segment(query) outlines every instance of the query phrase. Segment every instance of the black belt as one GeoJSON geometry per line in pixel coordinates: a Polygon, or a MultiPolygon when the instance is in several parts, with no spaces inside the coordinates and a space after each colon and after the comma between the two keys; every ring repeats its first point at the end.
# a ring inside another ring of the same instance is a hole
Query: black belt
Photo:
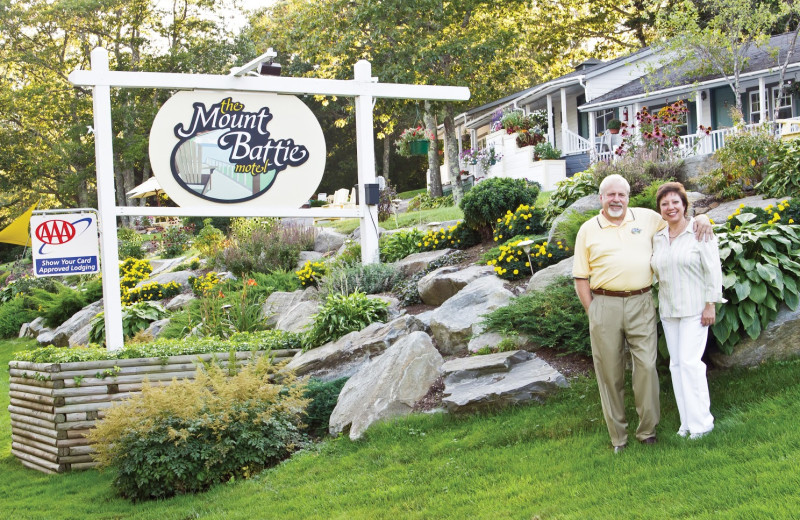
{"type": "Polygon", "coordinates": [[[590,289],[593,294],[616,297],[626,297],[644,294],[650,291],[651,287],[649,286],[638,290],[628,291],[613,291],[602,289],[590,289]]]}

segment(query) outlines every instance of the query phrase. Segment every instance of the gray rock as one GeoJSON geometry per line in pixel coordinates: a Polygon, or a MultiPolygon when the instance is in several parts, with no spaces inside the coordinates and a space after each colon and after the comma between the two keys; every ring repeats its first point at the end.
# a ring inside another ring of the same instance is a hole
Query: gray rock
{"type": "Polygon", "coordinates": [[[494,275],[494,269],[490,266],[473,265],[466,268],[461,268],[457,266],[448,266],[437,269],[426,275],[417,283],[418,291],[422,300],[425,304],[438,306],[457,293],[471,282],[481,277],[494,275]]]}
{"type": "Polygon", "coordinates": [[[167,259],[153,259],[149,260],[152,268],[151,277],[172,269],[184,262],[188,258],[185,256],[175,258],[167,259]]]}
{"type": "Polygon", "coordinates": [[[754,340],[748,337],[739,342],[734,348],[732,354],[728,355],[718,352],[711,353],[710,358],[715,365],[726,368],[755,366],[766,361],[791,359],[800,355],[800,307],[793,312],[783,305],[775,320],[768,325],[758,338],[754,340]]]}
{"type": "MultiPolygon", "coordinates": [[[[687,191],[687,197],[689,204],[689,209],[688,214],[693,217],[696,213],[695,210],[695,203],[700,200],[706,198],[706,195],[702,193],[694,191],[687,191]]],[[[702,213],[697,213],[698,214],[702,213]]]]}
{"type": "Polygon", "coordinates": [[[151,276],[135,285],[137,287],[154,282],[157,282],[163,285],[172,282],[176,282],[183,288],[192,288],[189,282],[189,278],[195,275],[190,271],[180,271],[176,272],[163,272],[155,276],[151,276]]]}
{"type": "Polygon", "coordinates": [[[453,252],[453,249],[444,249],[442,250],[432,251],[428,252],[414,253],[401,260],[396,263],[398,270],[405,278],[422,271],[427,268],[430,263],[453,252]]]}
{"type": "Polygon", "coordinates": [[[89,323],[97,314],[103,310],[103,306],[102,299],[85,307],[55,329],[51,332],[43,332],[37,337],[37,341],[42,345],[51,344],[58,347],[65,347],[69,345],[68,341],[70,337],[89,323]]]}
{"type": "MultiPolygon", "coordinates": [[[[358,227],[347,237],[356,241],[360,241],[360,233],[361,229],[362,228],[358,227]]],[[[379,237],[386,233],[386,231],[383,227],[379,226],[377,226],[378,232],[379,237]]]]}
{"type": "Polygon", "coordinates": [[[39,335],[44,332],[50,332],[53,330],[46,326],[44,317],[39,316],[31,322],[26,325],[28,325],[26,333],[26,337],[35,338],[39,335]]]}
{"type": "Polygon", "coordinates": [[[318,294],[316,288],[309,288],[305,290],[299,290],[292,292],[273,292],[266,300],[262,307],[262,315],[266,320],[267,326],[274,327],[280,318],[293,307],[301,302],[315,300],[318,294]]]}
{"type": "Polygon", "coordinates": [[[89,323],[69,337],[68,344],[70,348],[85,346],[90,343],[89,336],[91,329],[91,324],[89,323]]]}
{"type": "Polygon", "coordinates": [[[568,218],[569,214],[574,213],[585,213],[589,211],[598,210],[602,208],[598,194],[592,194],[580,198],[567,208],[554,220],[552,225],[548,234],[548,242],[550,242],[563,238],[559,233],[559,225],[568,218]]]}
{"type": "Polygon", "coordinates": [[[318,252],[314,251],[300,251],[298,258],[298,262],[296,266],[296,270],[299,270],[303,268],[307,261],[311,261],[312,262],[317,261],[323,258],[323,253],[318,252]]]}
{"type": "Polygon", "coordinates": [[[181,309],[189,305],[196,297],[191,293],[184,293],[178,295],[174,297],[165,305],[165,309],[171,311],[181,309]]]}
{"type": "Polygon", "coordinates": [[[20,329],[18,336],[18,338],[22,338],[27,337],[31,334],[30,329],[30,323],[23,323],[20,329]]]}
{"type": "Polygon", "coordinates": [[[163,330],[170,322],[170,318],[166,318],[152,322],[146,330],[146,332],[153,336],[154,339],[160,336],[163,330]]]}
{"type": "Polygon", "coordinates": [[[531,292],[544,290],[559,278],[565,276],[572,278],[572,273],[574,257],[571,256],[553,265],[549,266],[536,272],[531,278],[528,284],[525,292],[531,292]]]}
{"type": "Polygon", "coordinates": [[[313,317],[319,310],[321,304],[316,301],[301,301],[290,308],[280,316],[275,325],[275,329],[292,332],[301,332],[309,325],[313,322],[313,317]]]}
{"type": "Polygon", "coordinates": [[[347,236],[332,229],[323,227],[324,228],[317,228],[317,234],[315,238],[314,251],[321,253],[325,253],[331,251],[335,251],[342,247],[347,236]]]}
{"type": "Polygon", "coordinates": [[[474,353],[486,347],[493,348],[495,347],[508,337],[513,340],[517,348],[520,348],[528,342],[527,337],[519,335],[513,336],[505,336],[496,332],[486,332],[472,338],[468,344],[468,351],[474,353]]]}
{"type": "Polygon", "coordinates": [[[378,421],[411,413],[414,403],[424,396],[437,378],[443,359],[434,347],[430,338],[427,334],[417,331],[406,336],[396,343],[377,359],[365,366],[349,379],[340,393],[337,404],[331,415],[329,431],[334,436],[349,429],[349,437],[354,440],[359,439],[370,425],[378,421]]]}
{"type": "Polygon", "coordinates": [[[514,351],[452,360],[442,365],[445,387],[443,394],[443,403],[450,412],[469,412],[497,408],[539,399],[554,392],[559,388],[568,387],[565,377],[543,360],[528,352],[522,351],[514,351]]]}
{"type": "Polygon", "coordinates": [[[766,199],[759,195],[722,203],[714,209],[709,210],[706,214],[708,217],[717,223],[722,223],[726,221],[727,217],[735,212],[741,205],[753,207],[764,208],[769,205],[776,206],[781,199],[771,198],[766,199]]]}
{"type": "Polygon", "coordinates": [[[322,380],[328,381],[353,375],[362,367],[376,357],[382,354],[396,342],[414,332],[423,330],[424,325],[414,317],[406,315],[387,323],[373,323],[361,331],[351,332],[338,340],[300,354],[293,358],[287,366],[287,369],[293,369],[297,375],[309,375],[322,380]]]}
{"type": "Polygon", "coordinates": [[[221,271],[223,272],[218,272],[217,275],[221,281],[230,280],[236,280],[237,278],[232,272],[228,271],[221,271]]]}
{"type": "Polygon", "coordinates": [[[445,355],[455,355],[467,352],[468,341],[473,337],[481,333],[483,329],[480,325],[481,317],[495,309],[507,305],[514,294],[504,288],[503,281],[494,276],[486,276],[473,281],[433,312],[430,324],[431,331],[440,352],[445,355]]]}
{"type": "Polygon", "coordinates": [[[713,158],[713,154],[705,154],[685,158],[679,172],[679,176],[678,181],[683,183],[687,190],[697,188],[699,178],[716,169],[721,167],[721,164],[713,158]]]}
{"type": "Polygon", "coordinates": [[[433,310],[429,310],[415,315],[415,319],[416,318],[423,324],[425,328],[423,330],[426,332],[430,332],[430,325],[433,314],[433,310]]]}

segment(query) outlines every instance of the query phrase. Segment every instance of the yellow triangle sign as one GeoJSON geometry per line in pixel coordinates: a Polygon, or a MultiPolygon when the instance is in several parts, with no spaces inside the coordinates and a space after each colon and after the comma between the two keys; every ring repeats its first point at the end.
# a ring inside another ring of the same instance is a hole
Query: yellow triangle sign
{"type": "Polygon", "coordinates": [[[31,206],[28,210],[17,218],[8,226],[0,231],[0,242],[26,246],[31,244],[29,230],[32,213],[38,202],[31,206]]]}

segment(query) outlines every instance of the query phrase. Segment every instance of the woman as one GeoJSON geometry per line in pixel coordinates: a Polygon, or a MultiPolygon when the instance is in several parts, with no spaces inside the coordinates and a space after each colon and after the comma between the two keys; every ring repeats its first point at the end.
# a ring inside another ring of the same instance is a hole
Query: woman
{"type": "Polygon", "coordinates": [[[680,419],[678,435],[695,439],[708,433],[714,428],[714,419],[710,412],[710,401],[706,375],[706,366],[701,359],[704,352],[709,326],[715,323],[715,304],[726,301],[722,298],[722,277],[717,240],[697,241],[693,232],[693,219],[687,219],[688,203],[686,192],[682,184],[670,181],[659,188],[656,196],[659,212],[668,225],[654,236],[652,267],[659,284],[659,311],[670,356],[670,368],[680,419]]]}

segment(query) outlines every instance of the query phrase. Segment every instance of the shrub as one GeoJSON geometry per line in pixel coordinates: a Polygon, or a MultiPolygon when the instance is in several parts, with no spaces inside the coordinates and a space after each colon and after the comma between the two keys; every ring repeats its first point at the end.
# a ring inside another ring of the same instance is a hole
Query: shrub
{"type": "Polygon", "coordinates": [[[255,272],[268,273],[275,270],[293,270],[298,261],[300,251],[313,249],[314,239],[314,229],[309,227],[293,225],[275,225],[268,229],[262,227],[248,228],[237,230],[239,238],[231,245],[217,254],[214,260],[215,264],[223,266],[237,276],[255,272]]]}
{"type": "Polygon", "coordinates": [[[756,191],[770,197],[778,197],[800,196],[800,140],[795,139],[790,141],[781,141],[774,151],[765,176],[761,182],[755,186],[756,191]]]}
{"type": "MultiPolygon", "coordinates": [[[[148,328],[150,323],[166,316],[167,312],[160,304],[149,301],[142,301],[122,308],[122,319],[123,337],[130,338],[140,331],[148,328]]],[[[93,343],[102,344],[105,342],[105,333],[104,312],[99,312],[91,321],[91,326],[89,334],[89,341],[93,343]]]]}
{"type": "Polygon", "coordinates": [[[332,381],[326,382],[313,378],[308,380],[304,397],[310,401],[306,408],[304,421],[306,431],[316,437],[321,438],[328,435],[330,416],[337,403],[338,397],[342,389],[348,378],[340,378],[332,381]]]}
{"type": "Polygon", "coordinates": [[[127,258],[120,266],[120,284],[122,289],[132,289],[141,281],[146,279],[152,271],[152,266],[148,260],[141,260],[133,258],[127,258]]]}
{"type": "Polygon", "coordinates": [[[416,194],[409,202],[408,207],[408,211],[416,210],[435,209],[454,206],[454,202],[453,195],[451,194],[441,197],[432,197],[427,193],[416,194]]]}
{"type": "Polygon", "coordinates": [[[190,285],[195,296],[201,297],[216,287],[221,281],[219,275],[213,271],[209,271],[205,275],[197,277],[192,275],[188,279],[190,285]]]}
{"type": "Polygon", "coordinates": [[[519,235],[529,235],[542,233],[548,231],[542,222],[543,215],[541,210],[537,209],[532,206],[523,204],[518,207],[513,213],[510,209],[503,217],[498,218],[494,229],[493,238],[495,242],[502,241],[507,241],[512,238],[519,235]]]}
{"type": "Polygon", "coordinates": [[[771,135],[765,125],[762,130],[748,131],[726,138],[724,146],[715,152],[714,157],[720,164],[720,168],[711,172],[701,179],[701,183],[705,184],[712,195],[725,199],[739,198],[747,191],[752,191],[754,187],[766,175],[770,162],[770,158],[777,155],[781,149],[780,142],[771,135]]]}
{"type": "Polygon", "coordinates": [[[384,263],[366,264],[359,264],[332,269],[324,276],[320,285],[321,293],[325,295],[332,293],[348,294],[359,291],[369,294],[375,294],[390,291],[400,275],[394,266],[384,263]]]}
{"type": "Polygon", "coordinates": [[[23,295],[28,294],[32,294],[35,289],[39,289],[51,293],[57,291],[58,282],[52,278],[48,277],[38,278],[26,275],[8,283],[0,292],[0,302],[5,302],[9,301],[19,294],[23,295]]]}
{"type": "Polygon", "coordinates": [[[328,294],[324,303],[317,314],[313,317],[313,322],[305,337],[305,348],[310,349],[340,338],[349,332],[361,330],[372,323],[386,320],[388,316],[388,302],[375,298],[368,298],[365,293],[357,291],[350,294],[328,294]]]}
{"type": "Polygon", "coordinates": [[[672,179],[680,179],[682,162],[678,160],[672,161],[655,162],[639,155],[635,154],[626,156],[611,163],[596,163],[594,173],[598,187],[604,178],[612,174],[619,174],[627,180],[630,186],[630,197],[634,198],[654,183],[662,183],[672,179]]]}
{"type": "Polygon", "coordinates": [[[303,287],[316,287],[321,279],[327,272],[327,267],[324,262],[308,260],[301,269],[295,272],[300,282],[303,287]]]}
{"type": "Polygon", "coordinates": [[[20,295],[0,304],[0,338],[5,338],[16,337],[24,323],[32,321],[36,317],[36,313],[32,310],[25,307],[24,298],[20,295]]]}
{"type": "Polygon", "coordinates": [[[591,348],[588,331],[588,318],[574,290],[572,278],[562,277],[544,291],[540,291],[514,298],[508,306],[497,309],[486,316],[483,323],[487,330],[494,331],[507,335],[517,333],[526,335],[538,346],[591,356],[591,348]]]}
{"type": "Polygon", "coordinates": [[[162,232],[159,246],[161,254],[164,258],[174,258],[179,256],[186,252],[189,248],[192,240],[193,227],[172,226],[167,228],[162,232]]]}
{"type": "Polygon", "coordinates": [[[44,317],[45,325],[52,328],[57,327],[67,319],[85,307],[87,303],[86,297],[82,293],[60,284],[57,284],[55,292],[49,292],[38,289],[33,290],[34,297],[38,302],[38,312],[44,317]]]}
{"type": "Polygon", "coordinates": [[[258,289],[253,291],[259,293],[265,297],[272,293],[277,291],[286,292],[292,292],[300,288],[300,284],[298,279],[294,272],[279,270],[275,270],[268,274],[260,273],[251,273],[251,276],[256,280],[258,289]]]}
{"type": "Polygon", "coordinates": [[[182,289],[181,285],[176,282],[170,282],[163,284],[153,281],[144,284],[139,287],[130,289],[122,293],[121,300],[123,305],[129,305],[141,301],[150,301],[168,299],[181,293],[182,289]]]}
{"type": "Polygon", "coordinates": [[[551,143],[547,142],[542,142],[534,146],[534,152],[536,156],[540,160],[556,160],[560,159],[562,154],[560,150],[554,147],[551,143]]]}
{"type": "Polygon", "coordinates": [[[392,184],[387,183],[384,189],[380,190],[378,208],[378,218],[379,222],[385,221],[393,214],[393,201],[397,196],[396,188],[392,184]]]}
{"type": "Polygon", "coordinates": [[[581,198],[588,195],[597,194],[599,184],[594,176],[594,170],[592,169],[576,174],[569,178],[558,182],[556,190],[552,193],[544,210],[544,224],[551,225],[557,216],[561,214],[565,209],[581,198]]]}
{"type": "Polygon", "coordinates": [[[529,185],[525,180],[505,178],[490,178],[474,186],[461,200],[460,206],[464,213],[464,220],[467,226],[480,231],[483,236],[491,236],[491,226],[497,218],[503,215],[509,210],[513,211],[523,204],[533,206],[540,190],[538,184],[529,185]]]}
{"type": "Polygon", "coordinates": [[[575,211],[571,211],[561,220],[553,231],[553,240],[557,241],[561,240],[563,244],[571,249],[574,249],[576,238],[581,226],[587,221],[598,214],[600,210],[593,210],[582,213],[575,211]]]}
{"type": "Polygon", "coordinates": [[[225,239],[225,236],[222,231],[211,224],[211,218],[203,219],[203,226],[198,233],[194,241],[194,246],[204,258],[212,259],[222,247],[225,239]]]}
{"type": "Polygon", "coordinates": [[[527,237],[517,237],[498,248],[499,253],[496,257],[487,261],[487,265],[494,266],[495,273],[502,278],[512,280],[528,277],[540,269],[556,263],[571,255],[570,248],[565,246],[560,241],[549,245],[547,241],[531,244],[530,258],[518,244],[527,237]]]}
{"type": "Polygon", "coordinates": [[[246,478],[284,459],[305,442],[300,432],[300,419],[307,402],[303,397],[306,388],[285,370],[278,377],[274,366],[264,357],[254,364],[247,364],[235,375],[229,376],[227,371],[213,365],[198,371],[195,381],[176,381],[165,387],[144,386],[141,393],[107,410],[105,418],[88,434],[100,466],[111,468],[114,473],[114,485],[120,494],[134,500],[161,498],[178,494],[204,491],[214,484],[236,478],[246,478]]]}
{"type": "Polygon", "coordinates": [[[480,243],[480,235],[474,230],[469,228],[462,220],[455,225],[449,227],[445,230],[443,227],[438,230],[431,230],[424,234],[417,244],[420,251],[430,251],[439,250],[447,248],[465,249],[474,245],[480,243]]]}
{"type": "Polygon", "coordinates": [[[463,261],[465,257],[465,253],[461,252],[454,252],[445,255],[429,263],[425,269],[411,276],[407,279],[398,281],[391,291],[399,298],[401,305],[406,306],[421,303],[421,299],[418,290],[418,281],[427,274],[441,267],[458,264],[463,261]]]}
{"type": "Polygon", "coordinates": [[[380,251],[380,258],[381,262],[394,262],[403,259],[409,255],[420,251],[420,247],[417,243],[421,243],[424,233],[415,228],[410,228],[412,229],[400,231],[382,236],[379,243],[380,251]]]}
{"type": "Polygon", "coordinates": [[[723,275],[723,295],[728,302],[717,306],[717,319],[711,330],[721,351],[730,355],[734,346],[745,334],[755,339],[768,324],[776,318],[781,303],[785,303],[792,310],[796,309],[800,300],[800,264],[797,260],[797,252],[800,248],[799,226],[778,223],[775,219],[765,224],[753,224],[756,217],[753,213],[742,213],[732,217],[733,230],[730,225],[717,227],[723,275]]]}
{"type": "Polygon", "coordinates": [[[774,206],[771,204],[763,208],[745,206],[744,204],[740,204],[733,214],[729,215],[726,221],[721,224],[732,230],[741,225],[741,222],[734,217],[743,214],[750,214],[754,217],[749,222],[749,224],[772,224],[778,222],[785,224],[796,224],[800,223],[800,199],[785,199],[774,206]]]}
{"type": "Polygon", "coordinates": [[[346,239],[343,250],[332,260],[331,264],[335,266],[361,264],[361,245],[359,241],[355,240],[346,239]]]}
{"type": "Polygon", "coordinates": [[[134,258],[141,259],[145,257],[146,253],[143,247],[144,238],[133,229],[125,227],[121,227],[117,229],[118,247],[118,253],[120,258],[134,258]]]}
{"type": "Polygon", "coordinates": [[[258,217],[252,218],[241,217],[237,218],[233,218],[230,223],[230,233],[231,237],[234,242],[251,242],[253,238],[252,234],[256,231],[268,233],[281,222],[279,219],[270,217],[258,217]]]}

